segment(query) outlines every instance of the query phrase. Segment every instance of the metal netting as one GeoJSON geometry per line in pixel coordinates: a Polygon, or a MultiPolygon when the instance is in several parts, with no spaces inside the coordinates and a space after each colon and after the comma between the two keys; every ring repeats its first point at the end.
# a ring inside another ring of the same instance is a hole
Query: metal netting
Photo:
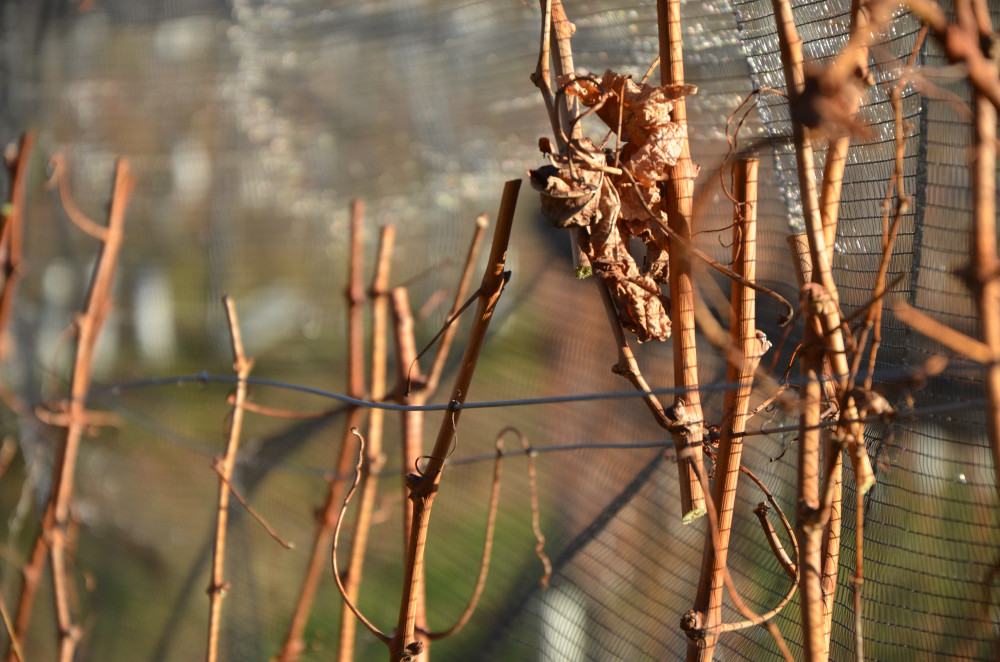
{"type": "MultiPolygon", "coordinates": [[[[349,200],[367,202],[366,278],[370,277],[378,226],[392,222],[399,232],[391,282],[409,288],[421,346],[443,325],[477,213],[495,213],[503,182],[539,165],[538,138],[551,133],[538,92],[529,80],[538,56],[539,9],[516,0],[392,0],[388,2],[50,0],[0,3],[0,135],[7,143],[29,128],[39,137],[28,180],[26,262],[3,382],[30,410],[63,392],[68,368],[63,331],[81,305],[97,244],[74,229],[46,180],[48,155],[62,152],[76,203],[93,219],[104,214],[116,157],[131,159],[137,183],[127,220],[113,315],[98,359],[92,406],[115,412],[119,425],[85,442],[79,463],[74,577],[84,634],[79,660],[187,660],[204,655],[208,575],[218,479],[210,464],[223,447],[230,385],[171,379],[201,372],[224,376],[232,366],[221,294],[235,297],[256,378],[344,392],[349,200]]],[[[433,643],[432,658],[535,661],[683,659],[688,642],[678,623],[695,598],[707,524],[681,525],[676,461],[668,436],[634,397],[466,409],[434,513],[427,559],[429,626],[445,629],[462,611],[477,573],[492,473],[494,436],[512,424],[535,446],[541,523],[554,572],[547,589],[534,548],[526,457],[513,454],[504,461],[495,549],[482,605],[460,636],[433,643]]],[[[868,426],[865,440],[878,480],[865,497],[863,629],[867,659],[993,659],[999,614],[992,588],[998,562],[997,493],[985,427],[981,370],[886,313],[875,383],[897,408],[898,417],[868,426]],[[951,358],[946,372],[918,385],[912,374],[936,354],[951,358]]],[[[714,181],[728,151],[726,120],[749,95],[763,89],[739,140],[761,144],[757,279],[793,302],[799,295],[785,237],[803,226],[789,116],[784,83],[771,2],[764,0],[689,0],[682,3],[686,75],[699,91],[687,100],[692,155],[702,168],[698,186],[717,186],[699,220],[698,246],[727,262],[732,206],[714,181]]],[[[248,418],[235,481],[244,497],[298,549],[281,549],[237,504],[232,507],[221,656],[230,660],[270,660],[285,636],[344,425],[343,411],[308,421],[248,418]]],[[[611,372],[616,349],[594,284],[574,278],[567,235],[543,226],[535,193],[524,186],[508,263],[512,273],[468,398],[475,402],[625,391],[629,384],[611,372]]],[[[916,54],[923,82],[902,89],[904,187],[911,197],[887,272],[895,297],[974,337],[979,313],[960,272],[968,260],[971,222],[969,86],[929,37],[916,54]]],[[[868,305],[882,252],[883,208],[896,153],[896,119],[888,96],[917,42],[920,22],[902,9],[871,56],[873,80],[861,112],[870,132],[849,153],[833,267],[845,317],[868,305]]],[[[22,565],[49,490],[56,432],[3,409],[3,434],[18,440],[22,454],[0,483],[5,551],[0,587],[6,606],[16,602],[22,565]]],[[[601,74],[607,68],[641,77],[657,54],[656,3],[567,1],[577,69],[601,74]]],[[[401,466],[397,419],[390,413],[377,515],[369,544],[360,608],[390,631],[396,622],[402,573],[401,466]]],[[[760,613],[777,603],[791,586],[751,512],[763,496],[752,483],[740,483],[728,563],[745,602],[760,613]]],[[[753,419],[742,459],[792,515],[795,508],[795,441],[795,417],[770,407],[753,419]]],[[[850,583],[855,562],[853,477],[845,470],[839,581],[833,616],[831,658],[853,660],[855,620],[850,583]]],[[[847,42],[849,0],[793,2],[808,61],[829,61],[847,42]]],[[[327,571],[306,631],[303,661],[335,658],[341,601],[327,571]]],[[[780,660],[774,641],[762,627],[722,635],[716,659],[780,660]]],[[[707,421],[721,419],[726,362],[706,345],[698,360],[707,421]]],[[[653,387],[671,387],[670,341],[635,349],[653,387]]],[[[253,398],[277,407],[320,410],[333,406],[322,397],[257,385],[253,398]]],[[[42,609],[30,631],[31,660],[55,655],[53,616],[42,609]]],[[[798,598],[774,619],[795,655],[801,652],[798,598]]],[[[778,346],[780,305],[760,297],[757,323],[778,346]]],[[[720,318],[728,284],[706,272],[697,277],[720,318]]],[[[384,646],[362,629],[356,659],[383,659],[384,646]]],[[[432,412],[423,423],[431,439],[444,413],[432,412]]],[[[743,618],[725,603],[723,621],[743,618]]]]}

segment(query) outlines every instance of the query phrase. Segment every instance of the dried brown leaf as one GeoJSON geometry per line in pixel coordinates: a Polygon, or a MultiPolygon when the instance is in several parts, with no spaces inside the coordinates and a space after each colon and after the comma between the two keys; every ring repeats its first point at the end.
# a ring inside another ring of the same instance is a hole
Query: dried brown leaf
{"type": "Polygon", "coordinates": [[[621,204],[621,217],[626,220],[629,228],[629,233],[638,237],[648,230],[649,215],[646,211],[643,202],[654,212],[662,212],[662,201],[659,186],[643,184],[637,180],[639,187],[638,191],[626,178],[616,182],[620,194],[621,204]]]}
{"type": "Polygon", "coordinates": [[[616,305],[618,316],[623,327],[634,333],[639,343],[651,340],[665,340],[671,336],[671,323],[667,311],[662,302],[659,287],[651,278],[639,274],[633,262],[629,265],[621,263],[613,264],[594,262],[594,271],[608,286],[616,305]]]}
{"type": "Polygon", "coordinates": [[[573,179],[568,168],[554,165],[547,165],[528,172],[532,186],[540,192],[542,212],[548,224],[555,227],[589,226],[594,222],[599,200],[598,192],[602,173],[591,171],[580,171],[579,181],[573,179]]]}
{"type": "Polygon", "coordinates": [[[669,277],[669,253],[654,243],[649,239],[646,244],[647,252],[643,268],[643,272],[658,283],[667,284],[669,277]]]}
{"type": "Polygon", "coordinates": [[[599,84],[595,81],[589,78],[577,77],[574,75],[568,75],[557,78],[557,83],[566,86],[565,92],[569,95],[578,97],[584,105],[591,107],[597,104],[601,100],[603,83],[599,84]]]}
{"type": "Polygon", "coordinates": [[[579,98],[584,105],[591,107],[596,105],[606,93],[609,97],[597,113],[612,131],[618,131],[619,126],[623,127],[629,139],[642,141],[645,134],[654,127],[671,122],[670,114],[676,100],[695,92],[696,88],[690,85],[671,85],[659,87],[635,83],[631,78],[608,70],[604,74],[599,84],[590,78],[577,78],[567,87],[566,92],[579,98]],[[619,110],[622,118],[619,124],[619,110]]]}
{"type": "MultiPolygon", "coordinates": [[[[623,225],[618,220],[618,196],[614,187],[607,179],[602,189],[602,204],[604,208],[599,222],[592,226],[588,254],[594,269],[594,273],[606,283],[614,300],[619,319],[623,327],[634,334],[639,342],[650,340],[663,340],[670,337],[670,319],[661,299],[662,294],[658,284],[650,275],[641,273],[628,249],[627,238],[622,236],[623,225]]],[[[667,257],[665,253],[657,256],[661,261],[656,263],[657,274],[666,279],[667,257]]]]}
{"type": "Polygon", "coordinates": [[[550,164],[528,172],[533,187],[540,192],[542,211],[549,225],[556,227],[585,227],[594,224],[602,213],[608,213],[601,203],[602,188],[605,177],[600,169],[606,166],[606,158],[603,151],[599,149],[588,138],[573,142],[569,155],[546,152],[546,142],[540,141],[540,147],[550,160],[550,164]]]}
{"type": "Polygon", "coordinates": [[[649,132],[645,141],[633,152],[629,156],[625,164],[640,183],[650,185],[666,179],[665,172],[668,166],[675,165],[681,152],[686,133],[685,127],[675,123],[666,123],[655,127],[649,132]]]}
{"type": "Polygon", "coordinates": [[[620,162],[634,177],[634,183],[624,176],[609,174],[607,157],[588,140],[575,141],[563,154],[555,155],[541,143],[552,164],[531,172],[532,183],[542,193],[542,209],[549,223],[560,227],[585,226],[591,230],[582,236],[581,246],[593,266],[593,272],[607,284],[623,327],[634,333],[639,342],[669,339],[672,328],[659,284],[667,284],[669,276],[669,254],[653,240],[650,224],[657,221],[649,215],[662,213],[660,183],[666,179],[668,168],[676,164],[686,137],[686,128],[670,120],[675,100],[696,91],[693,86],[653,86],[635,83],[631,78],[607,70],[599,81],[593,77],[563,77],[558,82],[563,89],[589,107],[614,131],[620,131],[625,144],[619,156],[620,162]],[[641,272],[628,248],[632,237],[641,239],[647,247],[641,272]]]}
{"type": "Polygon", "coordinates": [[[620,234],[618,220],[619,216],[620,204],[617,191],[606,177],[602,185],[597,222],[591,227],[590,243],[591,251],[589,256],[594,260],[602,261],[608,263],[615,263],[621,260],[631,260],[627,247],[620,234]]]}

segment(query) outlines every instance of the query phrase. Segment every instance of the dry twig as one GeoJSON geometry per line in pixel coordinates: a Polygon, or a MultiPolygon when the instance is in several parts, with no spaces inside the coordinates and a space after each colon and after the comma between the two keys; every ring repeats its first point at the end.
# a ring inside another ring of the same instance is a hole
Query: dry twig
{"type": "Polygon", "coordinates": [[[94,238],[105,241],[107,233],[107,228],[101,226],[91,220],[76,206],[69,189],[66,172],[66,161],[64,155],[57,153],[51,157],[49,162],[52,172],[49,182],[51,186],[57,186],[61,202],[68,217],[80,230],[94,238]]]}
{"type": "MultiPolygon", "coordinates": [[[[422,475],[410,474],[407,478],[413,509],[412,521],[405,568],[403,594],[396,633],[390,644],[390,661],[395,662],[420,653],[422,645],[416,638],[416,595],[417,579],[422,576],[428,524],[431,509],[462,410],[455,409],[446,412],[431,454],[422,475]]],[[[480,289],[479,303],[456,380],[452,390],[450,402],[463,403],[467,397],[477,362],[495,307],[507,278],[505,267],[506,254],[520,180],[513,180],[506,183],[502,198],[490,256],[480,289]]]]}
{"type": "Polygon", "coordinates": [[[12,313],[22,266],[25,201],[25,181],[27,174],[27,167],[35,138],[34,133],[29,131],[24,134],[19,144],[17,155],[7,164],[11,179],[9,201],[0,220],[0,251],[3,282],[0,294],[0,358],[4,357],[10,352],[13,342],[7,330],[12,313]]]}
{"type": "Polygon", "coordinates": [[[224,592],[228,587],[224,579],[224,566],[231,481],[241,434],[245,403],[247,398],[247,380],[253,365],[253,360],[246,358],[235,305],[230,297],[225,296],[223,300],[228,320],[233,358],[233,368],[237,378],[236,394],[230,419],[226,452],[216,467],[220,479],[217,509],[215,539],[212,562],[212,574],[208,590],[210,605],[206,662],[215,662],[218,658],[218,645],[224,592]]]}
{"type": "MultiPolygon", "coordinates": [[[[469,303],[464,301],[470,288],[476,262],[488,224],[488,216],[483,214],[476,218],[476,226],[468,248],[462,272],[446,324],[422,352],[417,353],[413,319],[407,289],[399,287],[392,292],[393,333],[397,356],[397,399],[400,404],[418,407],[426,404],[435,393],[441,377],[458,328],[456,320],[469,303]],[[438,342],[430,373],[426,377],[420,372],[419,358],[436,342],[438,342]]],[[[424,413],[416,408],[401,412],[401,423],[403,440],[402,467],[403,475],[416,470],[423,454],[423,429],[424,413]]],[[[424,576],[418,576],[415,581],[414,593],[416,604],[416,632],[426,650],[430,640],[423,635],[426,630],[426,614],[424,576]]],[[[403,517],[403,545],[410,539],[412,508],[404,506],[403,517]]],[[[403,484],[404,505],[409,494],[408,486],[403,484]]]]}
{"type": "MultiPolygon", "coordinates": [[[[756,332],[755,317],[756,313],[754,291],[733,280],[730,319],[730,340],[733,347],[738,347],[742,359],[728,363],[727,381],[738,384],[738,389],[726,392],[724,411],[712,499],[717,509],[718,531],[707,533],[718,537],[718,545],[706,538],[701,572],[694,609],[702,614],[706,630],[711,630],[721,619],[723,577],[727,567],[727,558],[742,448],[742,438],[738,435],[745,430],[754,373],[764,348],[756,332]]],[[[735,220],[733,226],[733,270],[747,281],[754,282],[756,269],[756,219],[758,162],[754,160],[741,160],[734,165],[735,220]]],[[[688,660],[712,660],[717,637],[708,634],[704,640],[689,642],[688,660]]]]}
{"type": "MultiPolygon", "coordinates": [[[[74,492],[76,464],[84,431],[88,424],[86,406],[92,375],[92,364],[97,341],[112,304],[112,287],[123,235],[124,218],[134,183],[127,159],[118,159],[108,223],[103,232],[103,243],[82,314],[76,318],[77,347],[70,383],[69,398],[62,408],[65,413],[65,432],[54,469],[53,489],[29,563],[23,569],[24,581],[15,620],[12,641],[23,641],[30,620],[35,597],[47,554],[51,559],[52,581],[57,622],[60,662],[72,662],[82,631],[73,618],[71,577],[68,569],[67,546],[71,504],[74,492]]],[[[14,652],[10,651],[7,660],[14,660],[14,652]]]]}
{"type": "MultiPolygon", "coordinates": [[[[726,568],[723,572],[724,584],[734,605],[745,617],[745,621],[719,624],[710,629],[702,627],[702,613],[692,609],[682,615],[681,626],[689,638],[700,640],[709,635],[717,636],[726,633],[761,625],[768,630],[786,661],[791,662],[793,659],[779,630],[772,620],[791,600],[797,589],[798,581],[793,581],[788,591],[775,607],[763,614],[756,614],[744,603],[736,589],[730,572],[726,568]]],[[[697,473],[708,501],[707,518],[712,543],[717,553],[720,548],[717,513],[711,495],[711,490],[706,476],[697,473]]],[[[758,485],[763,486],[758,480],[758,485]]]]}
{"type": "MultiPolygon", "coordinates": [[[[303,636],[318,586],[326,565],[327,551],[333,543],[334,528],[337,524],[345,487],[342,476],[348,475],[353,463],[353,431],[360,426],[365,411],[353,406],[349,411],[336,468],[336,476],[330,480],[326,500],[317,518],[317,526],[308,567],[282,648],[277,657],[278,662],[295,662],[305,648],[303,636]]],[[[361,399],[365,396],[364,373],[364,346],[362,308],[364,303],[363,262],[362,258],[364,209],[360,200],[355,200],[352,207],[349,272],[349,285],[346,293],[348,304],[348,394],[353,398],[361,399]]]]}
{"type": "MultiPolygon", "coordinates": [[[[571,39],[576,27],[569,21],[561,0],[541,0],[542,15],[539,55],[535,71],[530,78],[541,92],[559,152],[563,151],[571,140],[579,139],[582,135],[582,129],[579,123],[574,123],[577,105],[574,98],[564,94],[557,100],[553,91],[550,58],[554,64],[556,80],[575,73],[571,43],[571,39]],[[571,134],[567,136],[564,130],[572,126],[571,134]]],[[[580,273],[590,273],[591,265],[589,259],[580,247],[585,229],[571,228],[571,249],[574,267],[580,273]]]]}
{"type": "MultiPolygon", "coordinates": [[[[986,431],[991,444],[997,489],[1000,493],[1000,259],[997,254],[997,193],[996,178],[997,156],[997,105],[982,89],[977,88],[974,97],[974,155],[973,168],[974,224],[971,249],[972,259],[968,272],[968,284],[975,297],[980,319],[982,337],[992,359],[986,369],[985,383],[986,397],[986,431]]],[[[993,36],[990,14],[982,0],[964,0],[955,4],[958,21],[970,41],[975,37],[978,43],[984,36],[993,36]]],[[[993,61],[984,66],[995,81],[998,77],[998,65],[993,61]]]]}
{"type": "MultiPolygon", "coordinates": [[[[682,521],[689,522],[705,514],[705,498],[696,474],[703,468],[699,449],[704,425],[700,399],[694,313],[696,294],[689,251],[672,239],[668,244],[671,261],[670,288],[670,317],[673,328],[674,384],[686,390],[687,396],[676,400],[673,409],[684,411],[682,418],[686,429],[673,435],[678,462],[681,495],[682,521]]],[[[680,239],[689,244],[693,231],[692,205],[694,196],[695,167],[691,159],[687,131],[686,100],[682,97],[675,102],[672,117],[674,122],[684,128],[680,154],[675,165],[667,168],[666,201],[667,224],[680,239]]],[[[685,84],[679,0],[657,0],[661,85],[680,86],[685,84]]]]}
{"type": "MultiPolygon", "coordinates": [[[[375,408],[369,414],[368,435],[360,477],[361,499],[351,544],[349,571],[343,581],[346,595],[349,601],[356,603],[359,593],[366,550],[375,507],[379,477],[385,461],[382,449],[384,410],[375,408]]],[[[388,285],[395,234],[394,226],[387,226],[382,229],[376,262],[376,269],[370,293],[373,303],[371,397],[376,402],[386,396],[387,335],[388,329],[388,285]]],[[[356,622],[345,610],[341,615],[338,661],[348,662],[354,658],[356,622]]]]}

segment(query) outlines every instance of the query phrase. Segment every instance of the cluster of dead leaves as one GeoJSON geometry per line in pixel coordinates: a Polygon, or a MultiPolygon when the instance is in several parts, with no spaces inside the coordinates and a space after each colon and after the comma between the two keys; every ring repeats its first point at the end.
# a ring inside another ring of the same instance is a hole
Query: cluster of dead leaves
{"type": "Polygon", "coordinates": [[[661,243],[653,241],[652,226],[664,222],[661,182],[667,180],[669,167],[676,164],[686,137],[686,127],[670,120],[674,102],[695,90],[691,85],[656,87],[634,82],[630,77],[607,71],[599,81],[594,77],[577,77],[564,82],[566,94],[578,97],[583,105],[591,108],[623,144],[619,152],[601,149],[587,138],[572,141],[561,153],[554,153],[547,139],[539,142],[550,163],[529,173],[533,186],[540,191],[543,213],[551,226],[582,228],[582,247],[591,262],[594,273],[610,288],[622,326],[634,333],[639,341],[668,339],[671,330],[666,293],[660,288],[669,282],[669,258],[661,243]],[[628,247],[632,238],[640,239],[645,247],[641,270],[628,247]]]}

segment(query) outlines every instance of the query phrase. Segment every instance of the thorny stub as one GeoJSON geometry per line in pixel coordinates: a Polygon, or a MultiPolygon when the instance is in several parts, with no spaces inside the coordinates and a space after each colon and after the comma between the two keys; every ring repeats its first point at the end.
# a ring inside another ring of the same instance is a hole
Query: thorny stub
{"type": "Polygon", "coordinates": [[[620,323],[641,341],[669,339],[671,330],[666,293],[660,288],[669,281],[669,255],[653,237],[654,229],[666,223],[661,185],[667,178],[668,167],[677,163],[687,128],[670,120],[674,102],[696,90],[690,85],[656,87],[634,82],[630,77],[607,71],[600,80],[592,76],[574,76],[562,81],[564,94],[575,96],[607,125],[622,143],[618,151],[604,149],[588,138],[571,141],[561,153],[554,153],[547,138],[539,142],[550,163],[529,173],[533,186],[540,191],[542,212],[551,226],[581,228],[581,247],[593,266],[593,271],[608,287],[614,299],[620,323]],[[640,269],[628,246],[632,237],[641,240],[646,248],[640,269]]]}

